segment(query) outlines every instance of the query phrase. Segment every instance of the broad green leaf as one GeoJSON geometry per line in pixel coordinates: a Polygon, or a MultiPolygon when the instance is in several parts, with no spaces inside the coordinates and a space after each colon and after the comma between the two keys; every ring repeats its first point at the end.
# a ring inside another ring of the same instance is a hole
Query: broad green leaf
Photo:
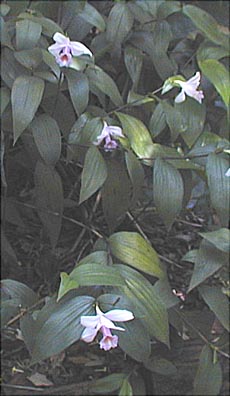
{"type": "Polygon", "coordinates": [[[163,108],[166,119],[166,121],[169,127],[171,132],[172,140],[175,141],[180,133],[181,133],[185,132],[187,128],[186,125],[185,119],[183,117],[181,113],[177,108],[173,107],[168,103],[166,101],[162,101],[161,104],[162,108],[163,108]]]}
{"type": "Polygon", "coordinates": [[[129,46],[125,47],[124,55],[124,59],[125,65],[131,78],[133,85],[133,86],[134,91],[138,84],[141,72],[143,60],[143,56],[141,52],[133,47],[129,46]]]}
{"type": "Polygon", "coordinates": [[[32,364],[57,354],[79,339],[84,328],[80,323],[80,319],[82,315],[92,315],[94,310],[93,311],[94,298],[87,296],[78,296],[73,298],[64,298],[59,302],[54,305],[50,315],[45,321],[42,326],[38,326],[38,330],[37,335],[35,332],[35,341],[32,352],[32,364]]]}
{"type": "Polygon", "coordinates": [[[125,378],[122,383],[121,388],[120,388],[118,396],[133,396],[133,392],[132,387],[130,383],[127,378],[125,378]]]}
{"type": "Polygon", "coordinates": [[[144,170],[140,162],[136,157],[131,151],[126,151],[125,154],[125,159],[128,172],[130,178],[132,183],[132,189],[133,187],[132,194],[132,203],[131,203],[133,206],[142,195],[144,186],[145,186],[145,179],[144,170]]]}
{"type": "Polygon", "coordinates": [[[196,396],[204,395],[211,396],[218,396],[222,383],[222,373],[221,366],[219,360],[215,363],[213,357],[213,352],[208,345],[205,345],[201,352],[200,358],[199,365],[194,381],[194,387],[193,394],[196,396]]]}
{"type": "Polygon", "coordinates": [[[117,106],[121,106],[123,103],[123,101],[117,86],[112,78],[98,66],[89,66],[86,71],[86,75],[88,76],[90,85],[90,88],[95,86],[98,90],[102,92],[110,98],[113,103],[117,106]]]}
{"type": "Polygon", "coordinates": [[[0,6],[0,13],[2,16],[6,16],[10,10],[10,6],[7,4],[3,4],[3,2],[0,6]]]}
{"type": "Polygon", "coordinates": [[[42,28],[40,24],[32,21],[30,20],[20,20],[16,22],[16,44],[17,50],[25,50],[34,48],[40,38],[42,30],[42,28]]]}
{"type": "Polygon", "coordinates": [[[193,272],[188,291],[190,291],[203,282],[221,268],[222,266],[227,265],[228,261],[228,255],[218,249],[211,243],[204,239],[202,241],[195,257],[195,264],[193,272]]]}
{"type": "Polygon", "coordinates": [[[153,356],[148,359],[148,360],[144,362],[145,367],[149,370],[156,373],[167,376],[175,376],[177,373],[177,369],[175,365],[170,361],[166,359],[153,356]]]}
{"type": "Polygon", "coordinates": [[[86,108],[88,104],[89,96],[89,84],[87,76],[82,72],[78,71],[70,70],[69,69],[65,71],[65,73],[68,83],[68,87],[71,99],[75,110],[78,116],[83,113],[86,108]]]}
{"type": "Polygon", "coordinates": [[[118,295],[114,294],[102,294],[98,299],[99,304],[101,309],[105,312],[114,309],[125,309],[131,311],[134,315],[134,319],[130,321],[119,323],[125,330],[124,332],[118,331],[113,331],[119,338],[119,345],[124,352],[137,361],[141,362],[145,360],[149,357],[151,350],[150,337],[138,316],[138,311],[129,299],[122,294],[118,295]]]}
{"type": "Polygon", "coordinates": [[[149,122],[149,129],[151,133],[152,136],[154,137],[158,135],[163,131],[166,126],[166,118],[164,110],[162,104],[162,102],[159,102],[153,112],[149,122]]]}
{"type": "Polygon", "coordinates": [[[126,170],[123,161],[119,161],[114,158],[109,158],[106,162],[108,173],[107,178],[103,186],[101,191],[102,197],[102,203],[104,215],[107,223],[111,232],[115,229],[118,224],[122,221],[126,213],[130,206],[130,202],[132,190],[132,186],[126,170]]]}
{"type": "Polygon", "coordinates": [[[70,134],[68,138],[69,144],[87,144],[92,143],[97,141],[97,136],[99,136],[102,131],[103,127],[103,123],[100,117],[98,117],[92,118],[90,114],[86,112],[86,113],[82,114],[74,124],[72,127],[70,134]]]}
{"type": "Polygon", "coordinates": [[[119,259],[135,268],[151,275],[155,276],[159,278],[164,278],[165,274],[160,262],[158,255],[154,249],[142,236],[135,232],[127,232],[118,232],[114,234],[109,237],[109,242],[111,253],[119,259]]]}
{"type": "Polygon", "coordinates": [[[86,2],[84,8],[78,15],[86,21],[92,25],[96,27],[102,32],[104,31],[106,27],[105,22],[103,18],[96,8],[91,5],[90,3],[86,2]]]}
{"type": "Polygon", "coordinates": [[[14,140],[14,144],[21,134],[26,128],[33,119],[36,112],[40,104],[43,95],[44,87],[45,86],[44,81],[39,78],[31,76],[20,76],[14,81],[11,94],[12,110],[13,122],[14,140]]]}
{"type": "Polygon", "coordinates": [[[97,394],[107,394],[116,390],[120,388],[125,377],[125,374],[121,373],[114,373],[102,378],[98,379],[94,382],[93,381],[92,388],[93,392],[97,394]]]}
{"type": "Polygon", "coordinates": [[[229,106],[230,102],[230,83],[229,74],[227,70],[224,65],[217,60],[213,59],[207,59],[199,62],[199,66],[203,74],[209,79],[216,89],[222,98],[227,108],[229,106]]]}
{"type": "Polygon", "coordinates": [[[61,135],[58,124],[57,124],[56,120],[47,114],[41,114],[33,120],[29,127],[32,131],[32,132],[36,145],[41,156],[47,165],[52,165],[53,167],[60,158],[61,150],[61,135]]]}
{"type": "Polygon", "coordinates": [[[205,60],[209,59],[218,60],[219,60],[228,56],[229,56],[229,48],[225,48],[221,46],[215,45],[214,45],[207,40],[204,40],[200,45],[197,51],[196,58],[197,56],[198,64],[199,64],[205,60]]]}
{"type": "Polygon", "coordinates": [[[87,263],[77,267],[70,273],[69,278],[78,282],[80,286],[92,286],[97,285],[116,286],[120,286],[125,285],[124,281],[119,272],[115,267],[103,265],[104,264],[91,263],[87,263]]]}
{"type": "Polygon", "coordinates": [[[61,279],[60,285],[59,287],[57,301],[59,301],[65,294],[71,290],[75,289],[79,287],[79,283],[74,279],[71,279],[71,278],[67,273],[63,272],[62,271],[60,275],[61,279]]]}
{"type": "Polygon", "coordinates": [[[215,286],[211,286],[201,285],[198,289],[202,297],[211,310],[213,311],[218,319],[225,328],[225,329],[229,331],[229,301],[226,295],[224,295],[219,287],[215,286]]]}
{"type": "Polygon", "coordinates": [[[171,227],[172,224],[176,217],[180,212],[182,208],[183,199],[184,193],[184,189],[182,176],[176,168],[160,158],[157,158],[154,165],[153,178],[153,196],[154,202],[157,208],[167,227],[171,227]]]}
{"type": "Polygon", "coordinates": [[[22,19],[23,24],[27,20],[40,24],[42,26],[42,30],[43,34],[48,36],[49,37],[53,37],[53,35],[57,32],[64,34],[63,30],[61,29],[59,25],[52,20],[48,18],[42,17],[43,16],[39,17],[35,16],[27,12],[23,12],[17,16],[19,17],[17,18],[22,19]]]}
{"type": "Polygon", "coordinates": [[[92,145],[88,150],[86,154],[83,171],[82,170],[81,183],[80,198],[79,202],[80,204],[94,194],[104,183],[107,177],[107,171],[106,164],[102,156],[99,151],[96,147],[92,145]]]}
{"type": "Polygon", "coordinates": [[[135,308],[136,312],[136,317],[141,320],[142,323],[148,331],[149,334],[169,346],[169,331],[168,318],[167,311],[164,304],[163,304],[158,296],[154,291],[151,284],[145,277],[135,270],[125,265],[117,264],[116,266],[119,270],[126,283],[126,287],[119,287],[121,293],[125,295],[129,299],[131,303],[135,308]]]}
{"type": "Polygon", "coordinates": [[[138,106],[146,104],[152,102],[154,102],[154,98],[148,97],[144,95],[141,95],[136,93],[132,90],[130,90],[127,97],[127,103],[128,103],[132,106],[138,106]]]}
{"type": "Polygon", "coordinates": [[[168,1],[163,1],[159,6],[157,10],[157,17],[160,19],[165,19],[170,15],[176,12],[180,12],[181,10],[181,4],[179,1],[175,1],[172,0],[168,1]]]}
{"type": "Polygon", "coordinates": [[[110,259],[107,252],[102,250],[97,251],[93,252],[85,257],[79,261],[77,265],[80,265],[90,263],[95,263],[104,265],[108,265],[110,263],[110,259]]]}
{"type": "Polygon", "coordinates": [[[172,289],[169,283],[167,278],[163,278],[165,279],[160,279],[156,282],[155,282],[154,286],[152,286],[155,293],[159,296],[161,301],[165,306],[168,309],[177,304],[178,304],[179,300],[172,292],[172,289]]]}
{"type": "Polygon", "coordinates": [[[4,111],[7,107],[10,101],[10,90],[6,87],[1,87],[0,89],[0,93],[1,103],[0,101],[1,111],[0,109],[1,115],[2,115],[4,111]]]}
{"type": "Polygon", "coordinates": [[[36,165],[34,176],[37,211],[46,232],[47,233],[53,248],[56,246],[59,236],[61,229],[62,222],[63,204],[63,191],[61,178],[54,168],[45,164],[42,162],[38,161],[36,165]]]}
{"type": "Polygon", "coordinates": [[[191,98],[187,97],[185,101],[181,103],[175,103],[174,108],[181,113],[182,117],[184,121],[183,124],[185,128],[182,135],[181,135],[185,142],[191,148],[195,142],[200,135],[202,133],[206,116],[206,109],[204,104],[201,104],[191,98]]]}
{"type": "Polygon", "coordinates": [[[221,228],[221,229],[215,231],[209,232],[205,232],[199,233],[201,236],[216,246],[217,248],[218,249],[224,252],[228,253],[230,249],[230,233],[229,229],[225,228],[221,228]]]}
{"type": "Polygon", "coordinates": [[[33,49],[17,51],[18,52],[15,51],[14,55],[17,61],[25,67],[29,69],[35,69],[42,61],[42,53],[40,49],[41,48],[33,48],[33,49]]]}
{"type": "Polygon", "coordinates": [[[8,23],[4,21],[4,19],[1,15],[0,17],[0,37],[1,45],[4,46],[5,46],[13,50],[14,49],[11,43],[11,37],[9,33],[8,23]]]}
{"type": "Polygon", "coordinates": [[[5,233],[3,229],[1,229],[1,247],[2,255],[3,259],[4,257],[16,265],[18,265],[18,260],[15,252],[5,233]]]}
{"type": "Polygon", "coordinates": [[[172,75],[176,74],[177,70],[177,66],[174,60],[169,58],[168,54],[168,50],[169,44],[173,37],[169,23],[165,20],[157,20],[153,33],[153,51],[149,54],[156,70],[161,79],[164,80],[172,75]]]}
{"type": "Polygon", "coordinates": [[[229,213],[230,191],[230,178],[225,175],[229,165],[228,161],[221,157],[213,153],[209,154],[206,166],[206,171],[208,179],[208,185],[210,193],[211,201],[212,205],[220,218],[221,223],[223,227],[228,227],[229,213]]]}
{"type": "Polygon", "coordinates": [[[26,285],[23,283],[10,279],[3,279],[1,282],[1,291],[6,295],[8,299],[17,300],[19,305],[20,304],[25,308],[26,308],[35,304],[37,300],[37,296],[35,292],[26,285]]]}
{"type": "Polygon", "coordinates": [[[183,13],[190,18],[196,27],[210,40],[217,44],[218,44],[222,45],[229,49],[229,37],[221,31],[221,27],[211,15],[204,10],[203,10],[199,7],[197,7],[193,5],[184,5],[182,9],[183,13]]]}
{"type": "MultiPolygon", "coordinates": [[[[147,128],[142,121],[134,117],[124,113],[116,112],[116,115],[119,119],[122,125],[123,133],[128,137],[131,147],[135,153],[139,158],[151,158],[153,154],[154,150],[154,146],[149,132],[147,128]]],[[[149,163],[150,161],[146,160],[145,162],[149,163]]]]}
{"type": "Polygon", "coordinates": [[[114,4],[110,12],[108,17],[107,24],[106,36],[107,40],[115,45],[120,44],[121,44],[126,37],[130,31],[132,27],[134,19],[133,16],[125,2],[120,2],[114,4]]]}

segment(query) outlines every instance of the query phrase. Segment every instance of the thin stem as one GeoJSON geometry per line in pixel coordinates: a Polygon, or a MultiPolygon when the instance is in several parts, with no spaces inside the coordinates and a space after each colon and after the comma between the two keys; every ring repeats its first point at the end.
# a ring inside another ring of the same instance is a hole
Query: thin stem
{"type": "Polygon", "coordinates": [[[34,304],[28,308],[24,309],[22,309],[20,313],[19,313],[14,317],[10,320],[8,321],[6,325],[7,327],[13,324],[14,323],[26,314],[30,312],[38,306],[44,302],[45,302],[46,297],[44,297],[38,301],[34,304]]]}
{"type": "MultiPolygon", "coordinates": [[[[127,103],[114,109],[107,113],[109,115],[113,114],[113,113],[124,109],[128,107],[131,107],[138,104],[139,101],[140,103],[142,99],[136,99],[136,100],[130,103],[127,103]]],[[[154,95],[163,89],[161,87],[152,92],[148,93],[145,97],[146,98],[152,97],[158,100],[158,98],[154,95]]]]}

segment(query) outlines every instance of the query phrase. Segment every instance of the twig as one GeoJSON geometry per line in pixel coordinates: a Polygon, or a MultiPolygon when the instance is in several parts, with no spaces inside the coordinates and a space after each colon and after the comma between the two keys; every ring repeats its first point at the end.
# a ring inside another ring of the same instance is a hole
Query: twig
{"type": "Polygon", "coordinates": [[[31,306],[27,308],[23,309],[22,308],[20,313],[19,313],[14,317],[7,322],[6,327],[10,326],[11,325],[26,314],[30,312],[42,303],[45,302],[46,297],[44,297],[31,306]]]}

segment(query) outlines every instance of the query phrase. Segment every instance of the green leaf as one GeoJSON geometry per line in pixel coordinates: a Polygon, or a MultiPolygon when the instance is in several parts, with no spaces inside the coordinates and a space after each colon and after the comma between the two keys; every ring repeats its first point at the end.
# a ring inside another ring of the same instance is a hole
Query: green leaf
{"type": "Polygon", "coordinates": [[[1,102],[0,100],[1,111],[0,109],[1,115],[2,115],[4,111],[7,107],[10,101],[10,90],[6,87],[1,87],[0,90],[0,94],[1,102]]]}
{"type": "Polygon", "coordinates": [[[149,370],[165,376],[175,376],[177,373],[177,369],[175,365],[173,363],[166,359],[153,356],[144,362],[145,367],[149,370]]]}
{"type": "Polygon", "coordinates": [[[217,60],[213,59],[207,59],[199,62],[199,66],[203,74],[209,79],[216,89],[222,98],[226,106],[227,108],[230,102],[230,83],[229,74],[227,70],[224,65],[217,60]]]}
{"type": "Polygon", "coordinates": [[[180,12],[181,10],[181,3],[178,1],[174,1],[170,0],[172,1],[163,1],[159,6],[157,10],[157,18],[161,19],[165,19],[170,15],[176,12],[180,12]]]}
{"type": "Polygon", "coordinates": [[[33,120],[29,127],[32,131],[32,132],[36,145],[41,156],[47,165],[54,166],[59,159],[61,154],[61,135],[58,124],[57,124],[56,120],[47,114],[41,114],[33,120]]]}
{"type": "Polygon", "coordinates": [[[60,277],[61,277],[61,281],[58,292],[57,302],[68,292],[79,287],[79,283],[74,279],[70,279],[72,278],[66,273],[65,272],[61,272],[60,277]]]}
{"type": "Polygon", "coordinates": [[[218,249],[211,243],[204,239],[201,243],[200,247],[195,257],[195,265],[190,283],[188,291],[189,292],[205,280],[212,275],[223,266],[228,264],[228,255],[222,252],[218,249]]]}
{"type": "Polygon", "coordinates": [[[213,361],[213,351],[208,347],[210,346],[205,345],[202,350],[200,357],[199,366],[195,377],[194,384],[194,392],[193,394],[198,396],[202,395],[213,396],[218,396],[222,383],[222,372],[220,363],[218,360],[215,364],[213,361]]]}
{"type": "Polygon", "coordinates": [[[174,106],[175,110],[180,112],[184,121],[183,124],[185,128],[183,132],[182,137],[187,145],[190,147],[195,143],[197,139],[200,135],[202,133],[206,116],[206,108],[204,104],[201,104],[191,98],[187,97],[185,101],[179,104],[175,103],[174,106]]]}
{"type": "Polygon", "coordinates": [[[40,48],[35,48],[33,49],[17,51],[14,52],[14,55],[17,61],[25,67],[29,69],[35,69],[42,61],[42,53],[40,48]]]}
{"type": "Polygon", "coordinates": [[[159,102],[153,112],[149,122],[149,129],[153,137],[157,136],[163,131],[166,126],[166,118],[164,110],[162,104],[164,102],[159,102]]]}
{"type": "Polygon", "coordinates": [[[122,322],[122,326],[125,330],[124,332],[118,331],[113,331],[119,338],[119,345],[124,352],[137,361],[141,362],[145,360],[149,357],[151,350],[150,337],[141,321],[138,317],[138,310],[136,310],[136,306],[122,293],[122,295],[112,294],[105,294],[101,295],[98,299],[101,309],[105,312],[112,308],[117,309],[125,309],[133,312],[134,316],[134,320],[126,322],[122,322]]]}
{"type": "MultiPolygon", "coordinates": [[[[128,137],[131,147],[135,153],[139,158],[151,158],[153,154],[154,150],[154,146],[149,132],[147,128],[142,121],[134,117],[120,112],[116,112],[116,115],[119,119],[122,125],[123,133],[128,137]]],[[[149,164],[150,161],[144,161],[149,164]]]]}
{"type": "Polygon", "coordinates": [[[10,279],[2,279],[1,284],[2,291],[8,298],[9,299],[16,300],[18,301],[18,305],[21,304],[23,308],[27,308],[31,306],[36,303],[37,299],[37,296],[35,292],[26,285],[23,283],[10,279]]]}
{"type": "Polygon", "coordinates": [[[121,373],[114,373],[102,378],[98,379],[94,382],[93,381],[92,388],[93,392],[97,394],[97,393],[102,394],[107,394],[116,390],[120,388],[125,377],[125,374],[121,373]]]}
{"type": "Polygon", "coordinates": [[[23,77],[25,76],[20,76],[14,81],[11,94],[12,110],[13,122],[14,140],[14,144],[22,133],[33,119],[36,112],[40,104],[43,95],[44,87],[45,86],[44,81],[39,78],[31,76],[23,77]]]}
{"type": "Polygon", "coordinates": [[[125,285],[124,281],[119,272],[115,267],[103,265],[104,264],[91,263],[87,263],[83,265],[80,265],[73,270],[69,275],[70,279],[75,280],[78,282],[80,286],[92,286],[97,285],[116,286],[120,286],[125,285]]]}
{"type": "Polygon", "coordinates": [[[135,270],[125,265],[117,264],[116,266],[119,270],[125,281],[126,287],[119,288],[121,293],[125,295],[129,299],[131,303],[135,308],[136,318],[140,319],[142,323],[147,330],[149,334],[169,346],[169,330],[167,310],[156,293],[155,293],[151,284],[145,277],[135,270]]]}
{"type": "Polygon", "coordinates": [[[228,227],[229,214],[230,188],[230,177],[224,176],[229,166],[228,161],[221,157],[211,152],[208,157],[206,167],[206,171],[208,179],[208,183],[210,194],[211,202],[219,217],[223,227],[228,227]]]}
{"type": "Polygon", "coordinates": [[[25,50],[34,48],[41,36],[42,28],[40,24],[32,21],[30,20],[20,20],[16,22],[16,44],[17,50],[25,50]]]}
{"type": "Polygon", "coordinates": [[[38,161],[36,165],[34,176],[35,187],[36,201],[36,205],[40,219],[47,233],[53,248],[56,246],[59,236],[61,229],[62,222],[63,204],[63,195],[62,182],[60,177],[56,170],[49,166],[39,161],[38,161]]]}
{"type": "Polygon", "coordinates": [[[151,275],[155,276],[159,278],[164,278],[165,274],[157,254],[154,249],[142,236],[135,232],[127,232],[118,232],[114,234],[109,237],[109,242],[111,253],[119,259],[135,268],[151,275]]]}
{"type": "Polygon", "coordinates": [[[64,298],[58,303],[54,304],[52,311],[41,327],[38,325],[38,334],[35,333],[35,341],[32,352],[32,364],[59,353],[80,338],[83,328],[80,322],[81,315],[92,315],[94,310],[93,311],[94,298],[87,296],[78,296],[73,298],[64,298]]]}
{"type": "Polygon", "coordinates": [[[180,133],[181,133],[185,132],[187,128],[185,120],[180,111],[174,107],[173,107],[168,103],[166,101],[162,101],[161,103],[166,119],[166,121],[170,129],[172,137],[172,140],[175,141],[180,133]]]}
{"type": "Polygon", "coordinates": [[[133,396],[133,392],[132,387],[130,384],[130,383],[127,378],[125,378],[122,383],[118,396],[133,396]]]}
{"type": "Polygon", "coordinates": [[[180,173],[176,168],[160,158],[157,158],[154,165],[153,178],[153,196],[154,202],[157,208],[167,227],[171,227],[172,224],[176,217],[181,211],[182,207],[184,192],[183,180],[180,173]]]}
{"type": "Polygon", "coordinates": [[[199,233],[201,236],[216,246],[217,248],[218,249],[224,252],[228,253],[230,249],[230,233],[229,229],[225,228],[221,228],[221,229],[215,231],[209,232],[199,233]]]}
{"type": "Polygon", "coordinates": [[[27,12],[23,12],[17,16],[20,20],[21,18],[23,23],[28,20],[39,24],[42,26],[42,32],[43,34],[48,36],[49,37],[53,37],[53,35],[57,32],[64,34],[63,30],[61,29],[59,25],[52,20],[48,18],[42,17],[43,16],[39,17],[35,16],[27,12]]]}
{"type": "Polygon", "coordinates": [[[161,301],[165,306],[168,309],[177,304],[178,304],[179,300],[172,292],[172,289],[169,283],[167,278],[163,278],[165,279],[161,279],[156,282],[155,283],[153,287],[155,293],[159,296],[161,301]]]}
{"type": "Polygon", "coordinates": [[[211,310],[213,311],[218,319],[225,328],[228,332],[229,330],[229,301],[226,295],[224,295],[219,287],[215,286],[211,286],[201,285],[198,289],[202,297],[211,310]]]}
{"type": "Polygon", "coordinates": [[[108,265],[110,261],[108,254],[106,251],[100,250],[102,251],[97,251],[93,252],[90,254],[86,256],[78,262],[78,266],[79,265],[90,263],[95,263],[104,265],[108,265]]]}
{"type": "Polygon", "coordinates": [[[184,5],[182,9],[183,13],[191,19],[194,24],[207,38],[215,43],[220,45],[224,45],[227,48],[229,48],[229,37],[221,31],[221,27],[216,21],[213,17],[204,10],[199,7],[198,7],[191,5],[184,5]]]}
{"type": "Polygon", "coordinates": [[[116,106],[121,106],[123,103],[123,101],[117,86],[111,77],[100,68],[101,67],[95,66],[93,67],[89,66],[86,71],[86,75],[88,76],[90,85],[90,88],[95,86],[98,90],[108,96],[111,100],[116,106]]]}
{"type": "Polygon", "coordinates": [[[226,57],[229,56],[229,48],[224,48],[224,47],[211,44],[208,40],[204,40],[200,45],[197,51],[196,57],[197,55],[198,64],[203,61],[209,59],[214,59],[218,60],[226,57]]]}
{"type": "Polygon", "coordinates": [[[82,72],[78,71],[75,71],[68,69],[65,72],[65,74],[67,79],[70,96],[75,110],[78,116],[83,113],[86,108],[88,104],[89,96],[89,84],[87,76],[82,72]]]}
{"type": "Polygon", "coordinates": [[[174,60],[169,58],[168,54],[168,50],[169,44],[173,37],[169,23],[165,20],[158,20],[155,25],[152,38],[153,36],[152,50],[149,54],[156,70],[161,79],[164,80],[171,76],[175,74],[177,70],[177,66],[174,60]]]}
{"type": "Polygon", "coordinates": [[[143,56],[140,50],[130,46],[126,46],[125,48],[124,55],[124,59],[125,65],[131,78],[133,85],[133,91],[137,87],[141,73],[142,66],[143,60],[143,56]]]}
{"type": "Polygon", "coordinates": [[[80,197],[79,204],[80,204],[94,194],[104,183],[107,177],[107,171],[106,164],[102,156],[96,146],[91,146],[88,150],[86,154],[85,159],[84,166],[81,178],[81,184],[80,197]]]}
{"type": "Polygon", "coordinates": [[[119,161],[115,158],[109,158],[106,163],[108,172],[107,178],[101,190],[103,211],[105,216],[105,218],[111,232],[115,229],[118,224],[122,221],[130,205],[130,201],[132,189],[131,183],[124,165],[123,161],[119,161]]]}
{"type": "Polygon", "coordinates": [[[120,44],[121,44],[126,37],[130,31],[132,27],[134,19],[133,16],[125,2],[120,2],[114,4],[110,12],[108,17],[107,24],[106,36],[107,40],[115,45],[120,44]]]}
{"type": "Polygon", "coordinates": [[[105,31],[106,26],[103,18],[99,12],[98,13],[97,9],[87,2],[85,2],[85,4],[84,8],[78,15],[82,18],[87,22],[96,27],[102,32],[105,31]]]}
{"type": "Polygon", "coordinates": [[[131,151],[126,151],[125,154],[125,159],[129,176],[131,180],[132,184],[132,200],[131,205],[135,205],[138,200],[142,196],[143,192],[143,189],[145,185],[145,179],[144,170],[140,162],[136,157],[131,151]]]}

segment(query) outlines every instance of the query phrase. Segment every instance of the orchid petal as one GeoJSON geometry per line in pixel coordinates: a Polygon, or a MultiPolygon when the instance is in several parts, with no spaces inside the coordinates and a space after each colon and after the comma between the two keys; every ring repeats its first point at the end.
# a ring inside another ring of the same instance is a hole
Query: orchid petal
{"type": "Polygon", "coordinates": [[[118,322],[123,321],[121,322],[128,321],[134,319],[134,316],[132,312],[127,310],[114,309],[109,311],[104,314],[105,317],[111,320],[118,322]]]}
{"type": "Polygon", "coordinates": [[[89,343],[93,341],[97,334],[98,330],[96,329],[89,328],[87,327],[83,332],[81,336],[81,339],[85,342],[89,343]]]}
{"type": "Polygon", "coordinates": [[[114,335],[115,336],[110,335],[112,336],[104,336],[100,342],[100,349],[104,349],[106,351],[110,350],[112,348],[116,348],[118,344],[118,336],[114,335]]]}
{"type": "Polygon", "coordinates": [[[184,99],[186,98],[184,90],[183,90],[176,96],[175,101],[175,103],[180,103],[186,100],[184,99]]]}
{"type": "Polygon", "coordinates": [[[120,127],[114,126],[107,126],[107,129],[110,135],[114,136],[112,137],[116,136],[120,137],[124,137],[123,132],[122,134],[122,129],[120,127]]]}
{"type": "Polygon", "coordinates": [[[80,322],[82,326],[88,327],[91,328],[96,328],[96,327],[98,324],[100,319],[99,319],[98,315],[96,316],[81,316],[80,322]]]}
{"type": "Polygon", "coordinates": [[[225,176],[230,177],[230,169],[229,167],[225,174],[225,176]]]}
{"type": "Polygon", "coordinates": [[[92,52],[83,44],[79,42],[71,41],[70,44],[71,51],[73,56],[79,56],[85,54],[91,56],[93,56],[92,52]]]}
{"type": "Polygon", "coordinates": [[[67,46],[71,43],[70,42],[69,38],[58,32],[56,32],[53,37],[53,40],[57,42],[57,43],[62,45],[63,46],[67,46]]]}

